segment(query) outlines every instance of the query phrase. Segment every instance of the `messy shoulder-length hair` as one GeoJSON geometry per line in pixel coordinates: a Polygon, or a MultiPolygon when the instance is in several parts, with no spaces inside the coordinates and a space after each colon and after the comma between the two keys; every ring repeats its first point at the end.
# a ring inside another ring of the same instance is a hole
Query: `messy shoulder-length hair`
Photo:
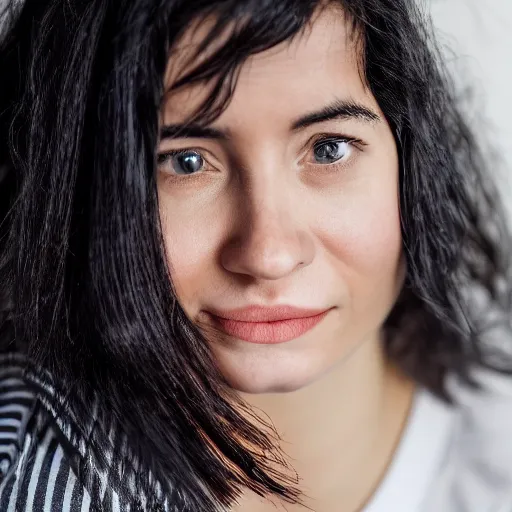
{"type": "MultiPolygon", "coordinates": [[[[472,366],[497,366],[496,358],[486,356],[484,310],[509,312],[509,236],[486,156],[463,114],[431,32],[429,18],[412,0],[44,0],[9,3],[2,17],[3,34],[0,49],[0,340],[2,350],[23,352],[33,367],[46,370],[66,391],[66,411],[73,411],[78,430],[91,409],[93,397],[100,397],[99,416],[115,418],[127,436],[133,457],[150,469],[160,482],[170,482],[196,511],[214,511],[216,506],[229,504],[244,485],[261,494],[273,493],[291,501],[300,500],[300,492],[269,459],[275,447],[272,426],[254,418],[221,375],[208,348],[204,332],[188,318],[178,302],[164,248],[157,201],[156,156],[159,134],[159,108],[166,92],[163,78],[172,50],[193,21],[215,20],[195,56],[208,55],[170,87],[174,90],[199,82],[211,86],[211,94],[195,115],[205,124],[215,119],[229,103],[241,64],[250,56],[301,36],[314,20],[318,10],[332,6],[342,10],[351,27],[350,35],[360,50],[361,78],[376,98],[393,131],[400,156],[400,214],[407,273],[402,292],[383,329],[386,352],[411,377],[447,401],[446,375],[455,374],[470,384],[472,366]],[[481,298],[476,306],[473,291],[481,298]]],[[[90,434],[87,449],[101,451],[108,439],[90,434]]]]}

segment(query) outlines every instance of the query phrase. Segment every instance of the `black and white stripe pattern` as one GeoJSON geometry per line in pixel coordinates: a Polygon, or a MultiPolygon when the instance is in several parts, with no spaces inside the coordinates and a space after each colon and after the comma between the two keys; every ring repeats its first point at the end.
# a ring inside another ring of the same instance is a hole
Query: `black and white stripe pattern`
{"type": "Polygon", "coordinates": [[[23,378],[23,360],[15,355],[1,355],[0,363],[0,512],[90,512],[90,496],[78,482],[68,462],[56,431],[52,424],[48,422],[32,391],[23,378]]]}
{"type": "Polygon", "coordinates": [[[32,393],[28,392],[26,384],[20,377],[16,368],[0,368],[0,375],[0,474],[3,478],[11,466],[13,462],[17,457],[19,436],[23,431],[28,420],[33,402],[33,397],[32,393]]]}
{"type": "Polygon", "coordinates": [[[40,375],[27,378],[26,361],[22,356],[15,354],[0,354],[0,512],[192,512],[181,493],[177,491],[170,497],[164,497],[158,484],[156,494],[144,494],[134,484],[138,473],[135,468],[131,471],[117,463],[123,456],[127,443],[112,423],[103,422],[103,431],[107,432],[110,443],[102,442],[102,446],[112,446],[102,453],[98,462],[86,449],[86,440],[97,422],[96,411],[91,411],[91,424],[80,428],[71,421],[72,414],[65,420],[55,413],[62,398],[50,382],[40,375]],[[76,474],[84,475],[82,479],[77,479],[76,474]]]}

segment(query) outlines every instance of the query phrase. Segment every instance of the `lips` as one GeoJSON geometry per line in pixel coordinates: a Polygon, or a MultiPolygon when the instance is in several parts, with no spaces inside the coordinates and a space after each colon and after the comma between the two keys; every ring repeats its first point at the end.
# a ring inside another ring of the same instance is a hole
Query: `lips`
{"type": "Polygon", "coordinates": [[[237,338],[248,342],[260,344],[269,344],[280,343],[293,340],[306,333],[323,320],[330,309],[307,309],[290,306],[281,306],[269,308],[253,306],[235,310],[208,312],[215,325],[226,333],[237,338]]]}

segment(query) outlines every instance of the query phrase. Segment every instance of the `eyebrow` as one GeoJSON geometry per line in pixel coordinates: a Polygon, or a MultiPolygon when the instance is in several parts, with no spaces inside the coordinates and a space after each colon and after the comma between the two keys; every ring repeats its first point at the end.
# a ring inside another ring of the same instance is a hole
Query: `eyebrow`
{"type": "MultiPolygon", "coordinates": [[[[373,123],[381,120],[381,117],[375,112],[369,108],[359,103],[349,101],[338,100],[318,111],[307,114],[294,121],[291,126],[291,131],[298,131],[315,124],[333,120],[342,120],[355,119],[373,123]]],[[[173,124],[163,126],[160,131],[160,140],[182,138],[189,138],[227,140],[231,137],[229,130],[224,130],[198,124],[173,124]]]]}
{"type": "Polygon", "coordinates": [[[334,120],[344,120],[355,119],[373,123],[381,121],[381,117],[375,112],[369,108],[357,102],[340,100],[336,100],[331,104],[318,111],[309,113],[292,123],[292,131],[297,131],[318,123],[334,120]]]}

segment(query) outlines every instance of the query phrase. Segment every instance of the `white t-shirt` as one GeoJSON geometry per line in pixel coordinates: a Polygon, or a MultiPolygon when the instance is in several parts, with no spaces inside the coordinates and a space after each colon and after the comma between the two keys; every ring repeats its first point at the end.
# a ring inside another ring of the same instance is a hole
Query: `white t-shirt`
{"type": "Polygon", "coordinates": [[[512,512],[512,378],[479,371],[479,380],[485,387],[482,392],[469,389],[460,385],[453,379],[449,381],[449,387],[456,401],[456,405],[447,405],[424,389],[420,389],[416,394],[411,412],[401,440],[387,473],[381,485],[363,512],[512,512]]]}

